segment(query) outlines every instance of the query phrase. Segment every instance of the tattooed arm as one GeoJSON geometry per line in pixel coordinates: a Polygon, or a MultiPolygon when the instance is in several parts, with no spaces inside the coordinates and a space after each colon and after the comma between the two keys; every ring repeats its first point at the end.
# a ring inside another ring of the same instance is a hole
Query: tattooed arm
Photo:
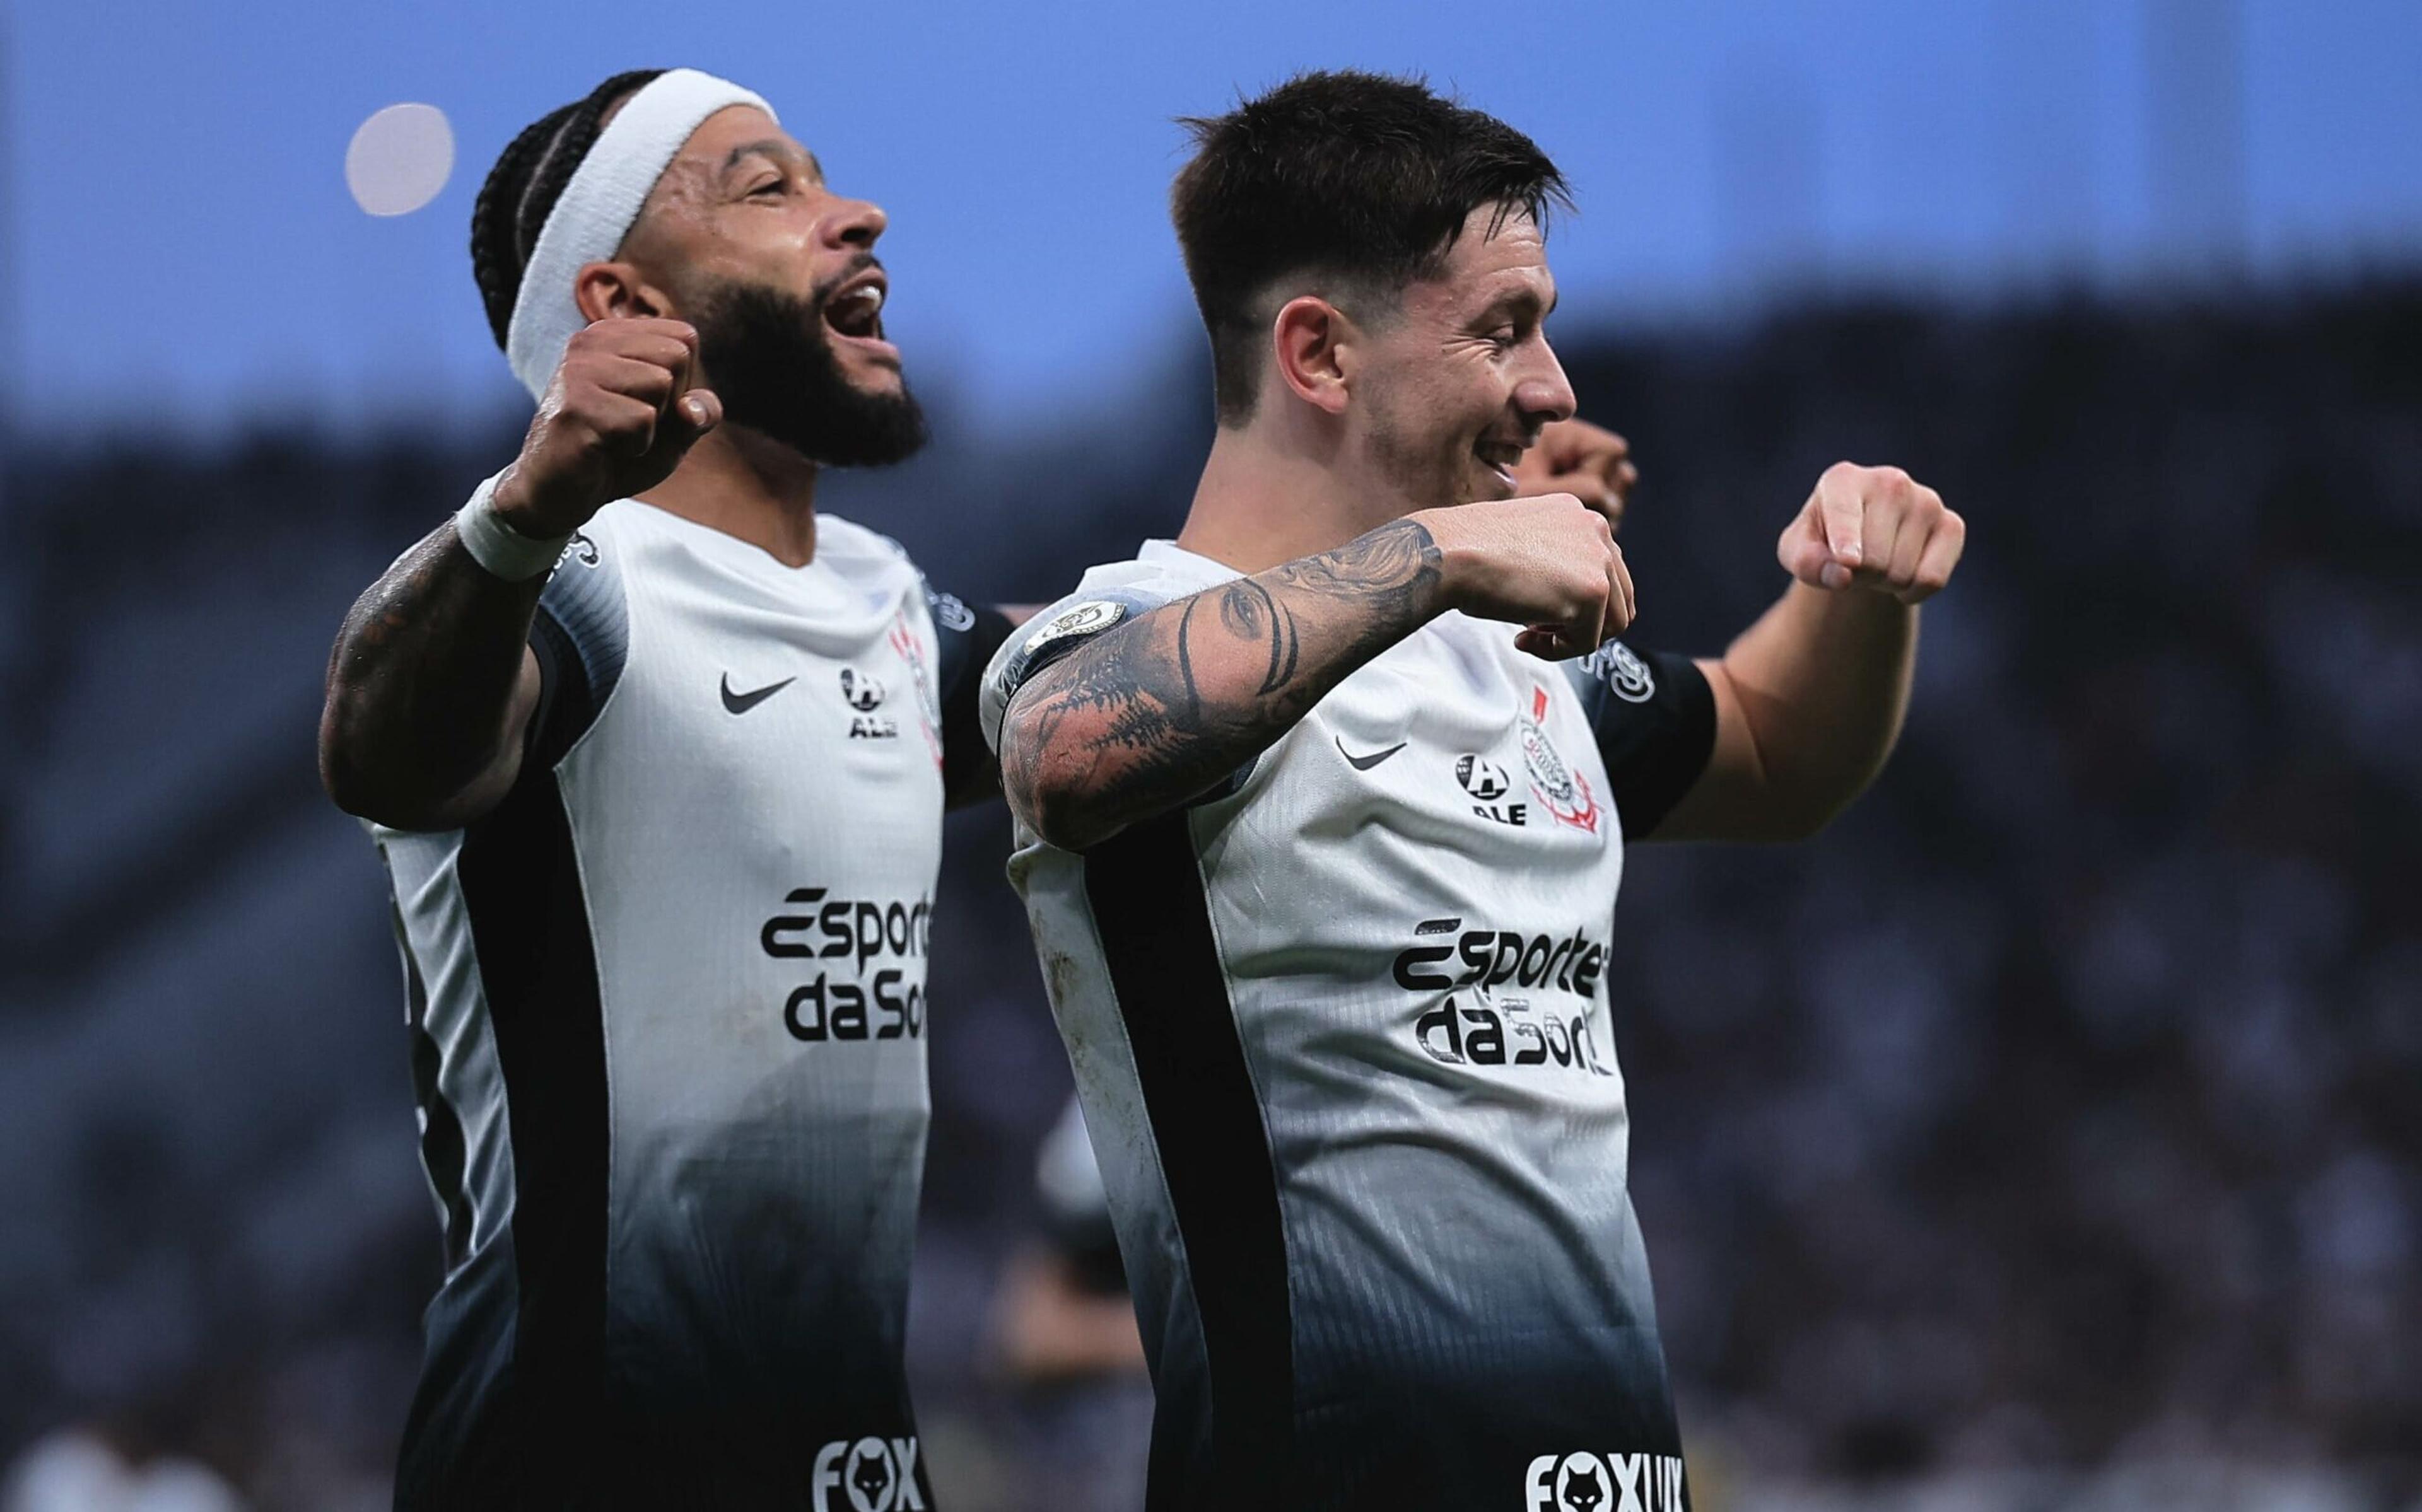
{"type": "Polygon", "coordinates": [[[1340,680],[1450,608],[1526,626],[1517,643],[1541,656],[1574,656],[1591,650],[1630,620],[1630,584],[1604,519],[1567,494],[1416,512],[1337,548],[1163,605],[1085,644],[1015,690],[999,736],[1004,792],[1013,807],[1048,844],[1078,850],[1201,794],[1273,744],[1340,680]]]}
{"type": "Polygon", "coordinates": [[[544,576],[512,584],[492,575],[469,555],[449,520],[414,547],[358,600],[339,633],[331,662],[319,741],[323,786],[342,809],[401,829],[456,828],[486,812],[510,790],[518,772],[526,730],[539,697],[541,674],[527,641],[544,576]]]}
{"type": "MultiPolygon", "coordinates": [[[[353,606],[331,654],[320,736],[320,767],[327,792],[346,811],[403,829],[451,829],[483,815],[510,790],[519,772],[527,725],[540,698],[542,675],[527,640],[545,576],[512,584],[489,573],[468,553],[450,519],[397,561],[353,606]]],[[[533,421],[518,460],[496,480],[491,502],[498,519],[535,540],[569,535],[609,501],[639,492],[668,477],[690,444],[720,419],[719,400],[692,384],[697,338],[689,325],[668,319],[600,320],[574,335],[533,421]]]]}

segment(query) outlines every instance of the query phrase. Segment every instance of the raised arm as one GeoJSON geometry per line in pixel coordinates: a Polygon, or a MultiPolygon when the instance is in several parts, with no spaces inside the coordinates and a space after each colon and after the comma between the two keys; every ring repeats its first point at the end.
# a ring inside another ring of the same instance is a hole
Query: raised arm
{"type": "Polygon", "coordinates": [[[1881,770],[1900,732],[1913,674],[1920,603],[1945,585],[1962,553],[1966,525],[1935,493],[1898,470],[1839,464],[1829,470],[1778,546],[1778,557],[1798,581],[1717,660],[1701,662],[1716,709],[1714,748],[1702,776],[1654,832],[1655,839],[1788,840],[1812,835],[1852,801],[1881,770]]]}
{"type": "MultiPolygon", "coordinates": [[[[546,569],[514,581],[484,568],[466,547],[456,522],[448,520],[400,558],[356,602],[337,637],[328,670],[319,746],[322,783],[340,808],[401,829],[449,829],[467,823],[494,806],[513,785],[541,678],[528,639],[546,569]]],[[[486,507],[523,550],[568,537],[607,502],[653,487],[721,414],[715,396],[691,386],[696,334],[682,321],[613,318],[576,335],[532,423],[519,458],[494,482],[486,507]]]]}
{"type": "Polygon", "coordinates": [[[1449,608],[1525,626],[1517,643],[1542,657],[1586,654],[1630,621],[1632,586],[1605,519],[1567,494],[1418,511],[1339,547],[1173,601],[1101,633],[1013,689],[999,736],[1004,792],[1014,810],[1050,845],[1083,850],[1132,824],[1197,797],[1259,756],[1350,673],[1449,608]]]}

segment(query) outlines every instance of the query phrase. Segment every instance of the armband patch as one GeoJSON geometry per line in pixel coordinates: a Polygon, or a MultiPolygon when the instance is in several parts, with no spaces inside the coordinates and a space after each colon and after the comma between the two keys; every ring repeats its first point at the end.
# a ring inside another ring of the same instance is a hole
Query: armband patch
{"type": "Polygon", "coordinates": [[[1644,703],[1655,695],[1656,688],[1654,676],[1648,664],[1627,646],[1618,641],[1611,641],[1581,660],[1581,670],[1603,682],[1618,697],[1629,703],[1644,703]]]}
{"type": "Polygon", "coordinates": [[[1039,648],[1058,640],[1095,633],[1107,629],[1124,617],[1128,606],[1117,600],[1098,600],[1075,605],[1058,615],[1025,641],[1023,650],[1029,658],[1039,648]]]}

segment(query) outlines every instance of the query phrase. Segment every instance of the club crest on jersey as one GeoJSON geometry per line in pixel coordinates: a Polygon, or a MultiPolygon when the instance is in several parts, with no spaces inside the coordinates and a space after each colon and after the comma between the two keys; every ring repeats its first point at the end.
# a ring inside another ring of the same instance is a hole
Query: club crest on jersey
{"type": "Polygon", "coordinates": [[[934,691],[923,643],[903,613],[895,621],[889,637],[889,644],[907,667],[919,723],[937,769],[942,766],[944,754],[940,732],[941,718],[934,691]]]}
{"type": "Polygon", "coordinates": [[[1551,706],[1547,688],[1535,684],[1530,709],[1519,722],[1519,738],[1526,772],[1533,797],[1557,821],[1594,834],[1598,833],[1602,811],[1586,777],[1573,770],[1556,749],[1546,732],[1545,721],[1551,706]]]}
{"type": "Polygon", "coordinates": [[[1655,683],[1652,670],[1639,656],[1619,641],[1610,641],[1582,660],[1581,665],[1584,672],[1600,679],[1618,697],[1632,704],[1645,702],[1655,694],[1655,683]]]}
{"type": "Polygon", "coordinates": [[[1681,1512],[1684,1505],[1684,1462],[1673,1456],[1610,1453],[1603,1456],[1586,1451],[1565,1455],[1540,1455],[1526,1469],[1524,1487],[1524,1512],[1681,1512]]]}
{"type": "Polygon", "coordinates": [[[810,1479],[810,1493],[815,1512],[924,1512],[926,1505],[914,1472],[920,1444],[915,1437],[889,1440],[870,1436],[854,1441],[841,1440],[826,1442],[814,1458],[810,1479]]]}

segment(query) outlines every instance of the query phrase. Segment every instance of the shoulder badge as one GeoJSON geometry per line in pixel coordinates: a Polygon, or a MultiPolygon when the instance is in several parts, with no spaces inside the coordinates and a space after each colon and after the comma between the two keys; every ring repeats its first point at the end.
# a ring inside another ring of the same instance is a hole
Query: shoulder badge
{"type": "Polygon", "coordinates": [[[1076,604],[1059,614],[1027,638],[1024,649],[1029,656],[1037,648],[1062,639],[1096,633],[1112,626],[1126,616],[1126,605],[1116,600],[1100,600],[1076,604]]]}

